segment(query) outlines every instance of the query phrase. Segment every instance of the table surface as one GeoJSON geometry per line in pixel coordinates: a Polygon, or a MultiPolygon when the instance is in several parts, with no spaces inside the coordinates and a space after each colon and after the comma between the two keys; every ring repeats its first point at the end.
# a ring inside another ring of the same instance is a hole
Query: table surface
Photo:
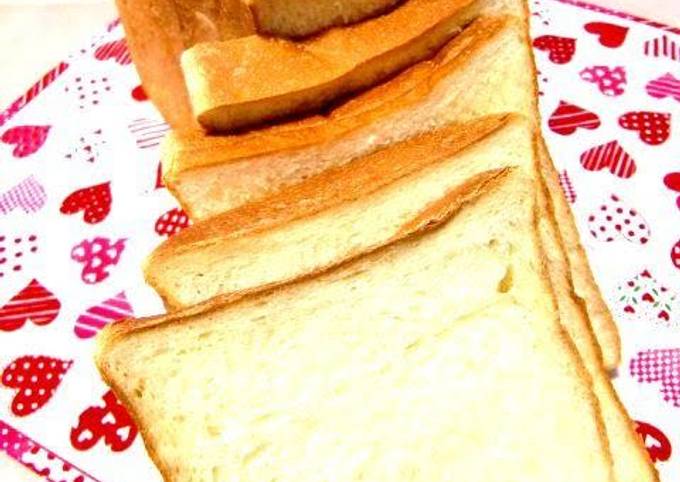
{"type": "MultiPolygon", "coordinates": [[[[0,61],[11,74],[2,76],[0,83],[0,111],[17,98],[40,76],[63,58],[67,53],[76,48],[91,35],[100,31],[108,22],[117,16],[113,0],[0,0],[0,61]],[[36,37],[35,32],[40,32],[40,37],[36,37]]],[[[590,2],[680,27],[680,3],[667,0],[588,0],[590,2]]],[[[40,480],[21,466],[0,454],[0,480],[11,482],[27,482],[40,480]]]]}

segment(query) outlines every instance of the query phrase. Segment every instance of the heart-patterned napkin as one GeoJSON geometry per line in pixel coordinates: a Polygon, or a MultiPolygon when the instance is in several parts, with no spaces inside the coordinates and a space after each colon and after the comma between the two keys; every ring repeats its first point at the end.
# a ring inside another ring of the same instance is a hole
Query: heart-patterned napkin
{"type": "MultiPolygon", "coordinates": [[[[190,221],[162,185],[159,144],[168,127],[147,99],[130,59],[122,28],[115,22],[42,78],[0,115],[0,160],[4,165],[0,193],[0,450],[48,481],[79,482],[151,482],[161,480],[144,449],[136,427],[116,397],[100,379],[92,363],[94,338],[105,325],[126,317],[161,313],[163,304],[143,280],[140,267],[146,255],[160,242],[187,227],[190,221]]],[[[623,361],[615,381],[620,396],[637,423],[637,430],[665,481],[680,481],[680,430],[680,30],[572,0],[530,0],[544,131],[598,281],[618,323],[623,339],[623,361]]]]}

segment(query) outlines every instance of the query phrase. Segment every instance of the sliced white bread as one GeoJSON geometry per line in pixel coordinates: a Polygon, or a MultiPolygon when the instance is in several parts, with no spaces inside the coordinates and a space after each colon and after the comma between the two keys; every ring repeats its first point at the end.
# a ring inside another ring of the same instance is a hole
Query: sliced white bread
{"type": "MultiPolygon", "coordinates": [[[[171,309],[189,306],[215,296],[256,290],[317,271],[400,236],[419,225],[419,206],[429,204],[446,192],[464,192],[471,178],[491,169],[515,165],[542,184],[535,150],[533,123],[513,115],[492,117],[419,135],[315,176],[263,199],[198,223],[162,244],[147,260],[145,276],[171,309]]],[[[600,401],[619,482],[655,481],[656,473],[635,433],[633,425],[620,404],[603,367],[600,351],[581,303],[575,296],[568,265],[546,189],[542,186],[537,194],[540,216],[538,223],[540,237],[548,259],[550,279],[557,294],[560,319],[581,354],[592,378],[594,391],[600,401]]]]}
{"type": "MultiPolygon", "coordinates": [[[[496,62],[496,58],[520,46],[520,23],[508,18],[486,18],[476,21],[452,41],[433,59],[418,64],[393,79],[341,104],[325,116],[315,116],[259,129],[236,135],[208,136],[201,132],[171,132],[166,138],[162,152],[165,183],[194,221],[204,219],[265,195],[359,156],[442,123],[438,118],[453,110],[453,104],[464,91],[456,86],[478,79],[485,82],[464,89],[469,94],[465,101],[482,97],[490,98],[495,95],[484,90],[484,84],[492,83],[495,88],[500,82],[495,75],[512,68],[511,62],[496,62]]],[[[518,96],[508,87],[507,101],[518,96]]],[[[474,103],[468,102],[467,106],[473,109],[474,103]]]]}
{"type": "Polygon", "coordinates": [[[466,204],[451,217],[451,211],[459,207],[460,193],[455,193],[452,206],[442,199],[430,206],[428,228],[331,271],[225,304],[216,300],[177,314],[144,320],[132,320],[107,327],[100,337],[96,362],[103,376],[133,414],[152,457],[168,481],[276,480],[280,481],[357,480],[492,482],[612,482],[611,460],[586,371],[559,323],[535,226],[535,184],[513,173],[502,171],[493,179],[469,190],[466,204]]]}
{"type": "Polygon", "coordinates": [[[460,189],[469,179],[490,169],[519,166],[530,176],[538,170],[533,151],[534,135],[531,124],[517,115],[499,115],[423,133],[333,169],[328,170],[270,196],[197,223],[165,241],[147,259],[144,269],[146,280],[160,295],[169,309],[178,309],[196,304],[216,296],[257,289],[267,285],[278,284],[341,262],[381,245],[411,229],[418,212],[447,192],[460,189]]]}
{"type": "Polygon", "coordinates": [[[168,123],[175,129],[199,128],[192,111],[183,75],[180,65],[180,57],[183,51],[199,42],[225,40],[252,34],[254,30],[249,11],[240,0],[115,0],[125,31],[126,42],[145,91],[168,123]]]}
{"type": "Polygon", "coordinates": [[[383,13],[401,0],[335,0],[331,1],[309,0],[245,0],[251,11],[258,31],[262,33],[286,37],[298,37],[310,35],[331,27],[345,25],[366,19],[372,16],[383,13]]]}
{"type": "MultiPolygon", "coordinates": [[[[317,116],[236,136],[213,137],[192,133],[171,133],[166,140],[164,152],[165,182],[193,219],[200,220],[261,197],[336,165],[344,163],[382,146],[453,121],[462,121],[482,115],[512,111],[522,113],[538,122],[534,69],[523,2],[507,0],[494,6],[497,10],[514,12],[520,17],[480,18],[446,46],[434,59],[417,65],[390,81],[338,107],[326,117],[317,116]]],[[[614,369],[620,361],[620,342],[616,326],[594,280],[582,248],[571,212],[563,195],[547,150],[542,147],[540,151],[542,173],[550,195],[549,206],[558,222],[560,243],[565,243],[577,294],[585,301],[607,368],[614,369]]]]}
{"type": "Polygon", "coordinates": [[[288,115],[308,112],[322,107],[333,100],[379,83],[402,69],[431,56],[478,15],[486,0],[409,0],[387,14],[351,26],[334,28],[304,41],[292,41],[253,35],[222,42],[207,42],[198,44],[183,53],[181,62],[193,110],[200,124],[209,131],[229,131],[254,125],[288,115]]]}

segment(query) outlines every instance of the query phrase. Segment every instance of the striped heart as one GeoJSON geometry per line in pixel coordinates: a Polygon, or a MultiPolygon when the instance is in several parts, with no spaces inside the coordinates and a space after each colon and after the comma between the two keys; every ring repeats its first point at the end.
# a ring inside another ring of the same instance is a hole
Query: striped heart
{"type": "Polygon", "coordinates": [[[561,135],[571,135],[579,128],[583,128],[591,130],[598,128],[600,125],[600,119],[596,114],[573,104],[564,101],[560,101],[559,105],[551,115],[548,121],[549,128],[554,132],[561,135]]]}
{"type": "Polygon", "coordinates": [[[636,171],[636,164],[633,158],[614,140],[605,144],[599,145],[587,150],[581,154],[580,159],[581,164],[586,170],[593,171],[599,171],[607,168],[611,173],[621,178],[630,178],[636,171]]]}
{"type": "Polygon", "coordinates": [[[22,327],[26,322],[30,320],[37,325],[46,325],[52,322],[58,315],[61,306],[60,302],[54,295],[54,294],[41,285],[35,278],[29,284],[7,302],[0,310],[0,330],[5,331],[14,331],[22,327]]]}
{"type": "Polygon", "coordinates": [[[89,308],[77,318],[74,329],[76,336],[82,339],[87,339],[96,335],[102,328],[108,324],[134,315],[132,307],[128,301],[124,292],[117,293],[117,295],[89,308]]]}
{"type": "Polygon", "coordinates": [[[661,36],[644,42],[644,54],[648,56],[657,57],[664,57],[676,61],[680,60],[680,46],[666,35],[661,36]]]}
{"type": "Polygon", "coordinates": [[[667,73],[664,75],[652,80],[646,84],[646,92],[652,97],[662,99],[670,96],[677,101],[680,102],[680,79],[676,79],[673,75],[667,73]]]}

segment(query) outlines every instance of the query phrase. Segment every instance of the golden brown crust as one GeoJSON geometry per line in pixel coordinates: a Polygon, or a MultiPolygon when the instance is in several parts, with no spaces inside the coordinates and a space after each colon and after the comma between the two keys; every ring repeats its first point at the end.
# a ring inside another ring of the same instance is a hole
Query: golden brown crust
{"type": "Polygon", "coordinates": [[[430,56],[477,16],[486,0],[408,0],[405,4],[385,15],[347,27],[335,28],[304,41],[294,42],[252,35],[225,42],[209,42],[198,44],[183,54],[182,65],[192,106],[200,124],[210,131],[224,132],[253,125],[284,116],[312,111],[343,95],[377,84],[396,72],[430,56]]]}
{"type": "Polygon", "coordinates": [[[426,166],[459,153],[518,119],[517,115],[498,115],[479,119],[475,121],[428,132],[363,157],[360,162],[353,162],[323,172],[299,184],[290,186],[286,189],[257,201],[249,203],[206,220],[197,223],[165,241],[152,254],[148,262],[147,279],[154,286],[152,271],[157,264],[167,257],[171,257],[186,250],[193,250],[195,245],[211,244],[232,236],[269,230],[292,220],[310,216],[329,208],[364,196],[394,182],[398,179],[414,173],[426,166]]]}
{"type": "Polygon", "coordinates": [[[434,58],[419,63],[390,80],[341,103],[324,115],[314,115],[276,125],[260,127],[240,134],[217,136],[209,136],[200,131],[176,131],[169,134],[163,147],[163,158],[166,165],[166,182],[171,188],[181,173],[192,169],[232,162],[236,162],[268,154],[288,152],[309,146],[332,141],[349,132],[363,127],[396,111],[404,109],[418,100],[433,84],[464,64],[513,21],[511,17],[482,17],[470,25],[465,31],[450,42],[434,58]]]}
{"type": "MultiPolygon", "coordinates": [[[[542,135],[538,140],[537,149],[541,175],[548,193],[549,205],[557,225],[556,238],[557,244],[563,252],[565,261],[569,268],[573,290],[580,303],[585,305],[592,331],[599,346],[605,367],[610,370],[616,369],[620,362],[620,339],[617,326],[594,279],[586,254],[581,245],[580,238],[571,210],[567,204],[558,180],[558,176],[542,135]]],[[[535,62],[533,49],[529,48],[530,43],[529,30],[529,14],[528,4],[522,1],[523,9],[520,16],[524,25],[523,34],[527,51],[531,58],[531,65],[535,72],[535,62]]],[[[538,87],[535,80],[532,84],[535,102],[533,110],[536,124],[540,128],[540,112],[538,106],[538,87]]]]}
{"type": "Polygon", "coordinates": [[[176,129],[195,129],[199,127],[191,110],[188,94],[179,62],[182,52],[198,42],[212,40],[224,40],[249,34],[253,29],[249,14],[239,0],[117,0],[117,5],[126,34],[126,39],[130,52],[147,94],[169,124],[176,129]]]}
{"type": "Polygon", "coordinates": [[[453,216],[465,205],[473,202],[482,194],[495,188],[515,170],[514,168],[504,168],[485,172],[473,177],[459,187],[447,193],[442,200],[432,205],[426,206],[415,218],[420,222],[406,224],[403,229],[397,230],[397,234],[381,245],[370,250],[358,253],[338,263],[321,267],[314,271],[294,279],[219,296],[215,297],[196,305],[164,315],[138,319],[128,319],[109,325],[98,335],[97,342],[98,347],[96,357],[98,364],[102,361],[103,354],[120,338],[130,333],[144,331],[173,322],[190,322],[192,318],[228,304],[236,303],[244,297],[263,296],[279,287],[317,276],[327,271],[350,263],[358,257],[384,249],[409,237],[419,235],[432,229],[453,216]],[[437,223],[429,223],[430,219],[437,223]]]}

